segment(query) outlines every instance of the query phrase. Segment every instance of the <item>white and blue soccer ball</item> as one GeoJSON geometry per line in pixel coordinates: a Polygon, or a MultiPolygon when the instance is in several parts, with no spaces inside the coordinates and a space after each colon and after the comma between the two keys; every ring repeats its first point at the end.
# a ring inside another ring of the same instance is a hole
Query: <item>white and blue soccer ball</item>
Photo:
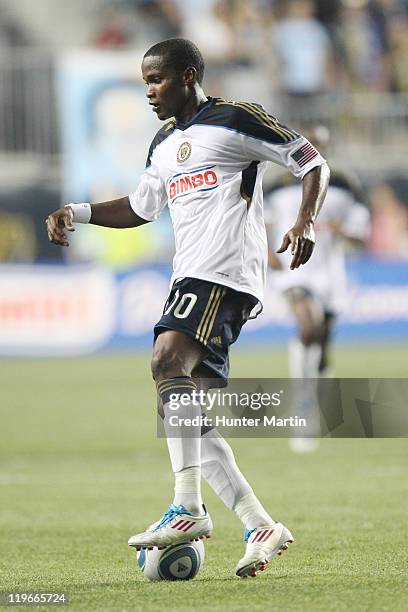
{"type": "Polygon", "coordinates": [[[205,551],[203,542],[199,540],[176,544],[161,550],[157,548],[150,550],[143,548],[137,553],[137,561],[139,566],[144,574],[149,580],[154,581],[167,580],[171,581],[184,580],[191,580],[197,575],[205,557],[205,551]]]}

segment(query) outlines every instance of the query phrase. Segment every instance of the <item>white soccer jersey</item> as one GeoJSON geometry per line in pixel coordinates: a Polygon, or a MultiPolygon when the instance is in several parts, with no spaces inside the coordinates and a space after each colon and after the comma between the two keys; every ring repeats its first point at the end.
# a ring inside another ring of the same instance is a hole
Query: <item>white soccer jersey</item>
{"type": "MultiPolygon", "coordinates": [[[[316,244],[311,258],[307,264],[295,270],[288,269],[292,255],[286,252],[278,256],[282,264],[282,270],[271,272],[271,281],[274,288],[281,292],[294,287],[304,287],[319,297],[326,310],[337,313],[343,305],[346,294],[345,242],[333,232],[333,224],[338,225],[347,237],[364,241],[368,238],[370,225],[368,209],[358,202],[359,196],[347,177],[332,171],[330,183],[324,204],[315,224],[316,234],[316,244]]],[[[265,196],[265,219],[270,229],[269,237],[273,250],[277,249],[287,228],[294,224],[302,195],[302,187],[289,176],[282,183],[275,185],[273,191],[265,196]]]]}
{"type": "Polygon", "coordinates": [[[136,192],[129,196],[131,206],[137,215],[149,221],[156,220],[167,203],[174,228],[176,250],[173,265],[172,283],[176,278],[191,277],[217,283],[254,296],[262,302],[267,265],[267,244],[263,213],[262,178],[268,159],[286,167],[297,177],[301,178],[314,167],[325,161],[306,139],[280,124],[258,104],[230,102],[217,98],[208,98],[189,123],[170,121],[157,134],[151,145],[146,168],[136,192]]]}

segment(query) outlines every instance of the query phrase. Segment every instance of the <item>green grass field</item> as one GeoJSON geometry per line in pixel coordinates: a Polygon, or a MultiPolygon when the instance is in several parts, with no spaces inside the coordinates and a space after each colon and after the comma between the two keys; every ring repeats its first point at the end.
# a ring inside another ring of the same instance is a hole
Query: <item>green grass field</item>
{"type": "MultiPolygon", "coordinates": [[[[408,482],[406,477],[408,440],[323,440],[318,451],[308,456],[289,453],[286,440],[231,440],[238,461],[255,490],[273,516],[285,522],[293,531],[297,542],[280,558],[273,560],[269,570],[255,579],[241,580],[234,576],[234,566],[243,553],[242,528],[237,518],[224,507],[205,484],[203,493],[215,523],[214,537],[206,544],[206,561],[195,581],[182,583],[148,583],[136,565],[134,552],[127,547],[127,537],[158,518],[171,500],[172,482],[165,442],[156,438],[154,405],[155,395],[149,372],[149,355],[108,355],[72,360],[13,360],[0,362],[1,418],[1,528],[0,591],[68,591],[72,610],[172,610],[245,611],[249,610],[326,611],[353,611],[407,610],[408,535],[407,530],[408,482]]],[[[397,347],[341,348],[336,351],[335,360],[338,376],[405,377],[408,349],[397,347]]],[[[234,352],[232,376],[283,376],[286,372],[284,349],[267,352],[234,352]]]]}

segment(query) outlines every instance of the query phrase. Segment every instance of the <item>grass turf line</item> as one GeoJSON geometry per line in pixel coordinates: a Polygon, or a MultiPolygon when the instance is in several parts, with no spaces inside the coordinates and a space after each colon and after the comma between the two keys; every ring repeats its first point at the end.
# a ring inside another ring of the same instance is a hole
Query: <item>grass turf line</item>
{"type": "MultiPolygon", "coordinates": [[[[405,610],[405,574],[407,563],[408,538],[404,527],[408,495],[405,466],[407,446],[406,440],[324,440],[318,452],[307,457],[290,454],[285,440],[231,440],[238,461],[255,490],[273,516],[285,522],[293,531],[297,542],[280,558],[274,559],[269,570],[255,580],[242,581],[234,577],[234,565],[243,553],[242,530],[238,521],[204,484],[204,496],[215,521],[214,537],[206,545],[206,562],[196,580],[186,583],[148,583],[136,566],[134,552],[126,547],[127,536],[155,519],[165,510],[171,497],[172,483],[165,443],[155,438],[154,392],[148,372],[148,358],[103,356],[78,360],[48,361],[14,361],[2,364],[0,376],[2,437],[0,483],[2,502],[0,538],[1,554],[0,590],[64,590],[70,592],[71,609],[172,610],[271,610],[405,610]]],[[[265,363],[283,376],[282,353],[240,352],[236,354],[234,375],[250,376],[248,365],[265,377],[265,363]]],[[[403,356],[386,349],[386,357],[378,350],[380,365],[373,364],[371,348],[364,358],[361,351],[344,355],[344,370],[357,371],[357,365],[369,363],[387,376],[381,363],[403,363],[403,356]]]]}

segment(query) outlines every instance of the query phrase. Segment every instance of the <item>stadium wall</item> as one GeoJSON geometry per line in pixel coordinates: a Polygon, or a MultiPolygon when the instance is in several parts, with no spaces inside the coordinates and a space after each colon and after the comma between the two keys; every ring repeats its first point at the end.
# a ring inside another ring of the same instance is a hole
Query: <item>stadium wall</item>
{"type": "MultiPolygon", "coordinates": [[[[139,267],[121,274],[115,274],[108,269],[91,266],[70,266],[45,265],[41,266],[1,266],[0,274],[0,355],[63,356],[85,354],[104,349],[136,349],[150,347],[152,340],[152,327],[159,317],[168,291],[170,272],[169,266],[152,265],[139,267]]],[[[362,341],[406,341],[408,337],[408,268],[406,262],[380,261],[369,258],[359,258],[348,263],[349,283],[347,302],[339,320],[337,335],[339,340],[362,341]]],[[[271,344],[283,342],[293,334],[293,326],[285,302],[268,287],[262,315],[245,326],[239,344],[271,344]]]]}

